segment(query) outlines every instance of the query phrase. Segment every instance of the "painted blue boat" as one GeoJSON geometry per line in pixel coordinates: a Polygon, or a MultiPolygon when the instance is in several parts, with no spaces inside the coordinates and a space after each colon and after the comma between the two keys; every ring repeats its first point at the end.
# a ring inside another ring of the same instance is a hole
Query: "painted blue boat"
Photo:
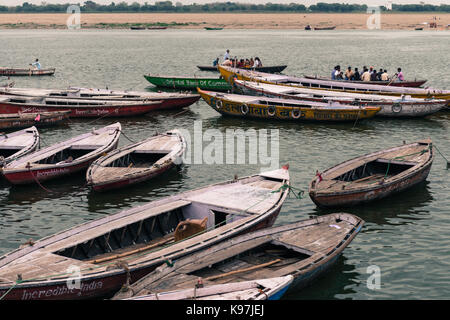
{"type": "Polygon", "coordinates": [[[267,299],[278,299],[287,292],[298,290],[308,285],[314,280],[329,270],[336,262],[343,251],[359,232],[364,223],[362,219],[350,214],[342,213],[335,213],[297,222],[292,224],[264,229],[243,235],[217,244],[205,250],[188,255],[176,261],[170,266],[165,265],[160,267],[115,296],[116,299],[129,298],[147,292],[163,292],[171,290],[193,288],[200,280],[205,286],[288,276],[294,277],[292,284],[267,299]]]}

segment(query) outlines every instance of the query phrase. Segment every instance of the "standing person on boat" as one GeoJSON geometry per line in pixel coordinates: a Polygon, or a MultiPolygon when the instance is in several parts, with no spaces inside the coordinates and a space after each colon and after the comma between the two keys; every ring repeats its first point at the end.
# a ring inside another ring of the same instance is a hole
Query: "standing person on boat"
{"type": "Polygon", "coordinates": [[[381,80],[384,81],[389,81],[389,76],[386,69],[385,69],[381,76],[381,80]]]}
{"type": "Polygon", "coordinates": [[[356,67],[352,78],[351,79],[351,80],[356,81],[361,81],[361,76],[357,67],[356,67]]]}
{"type": "Polygon", "coordinates": [[[30,64],[33,68],[39,70],[41,69],[41,65],[38,59],[36,59],[34,63],[30,64]]]}
{"type": "Polygon", "coordinates": [[[353,78],[354,74],[354,72],[352,70],[351,66],[349,66],[345,73],[345,80],[351,80],[353,78]]]}
{"type": "Polygon", "coordinates": [[[213,66],[216,67],[217,66],[219,62],[219,58],[216,58],[213,62],[213,66]]]}
{"type": "Polygon", "coordinates": [[[404,78],[404,76],[402,72],[401,68],[398,68],[396,75],[396,77],[400,80],[398,81],[402,81],[406,80],[404,78]]]}
{"type": "Polygon", "coordinates": [[[227,49],[225,54],[224,55],[224,61],[231,59],[230,58],[230,51],[231,50],[227,49]]]}

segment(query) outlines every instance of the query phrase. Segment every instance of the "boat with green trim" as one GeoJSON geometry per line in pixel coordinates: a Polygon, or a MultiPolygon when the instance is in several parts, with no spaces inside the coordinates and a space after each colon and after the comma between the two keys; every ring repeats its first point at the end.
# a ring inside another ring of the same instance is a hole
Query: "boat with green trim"
{"type": "Polygon", "coordinates": [[[206,90],[219,91],[227,91],[232,89],[232,86],[223,79],[221,78],[216,78],[204,77],[200,78],[194,77],[188,78],[190,77],[168,76],[155,76],[150,74],[148,75],[144,75],[145,79],[154,85],[158,87],[166,88],[190,90],[195,90],[199,88],[206,90]]]}

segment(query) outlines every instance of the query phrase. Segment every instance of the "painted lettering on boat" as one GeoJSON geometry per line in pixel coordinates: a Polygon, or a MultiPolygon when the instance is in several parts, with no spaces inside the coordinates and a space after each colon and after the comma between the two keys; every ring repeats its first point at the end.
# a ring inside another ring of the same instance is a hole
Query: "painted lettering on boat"
{"type": "Polygon", "coordinates": [[[22,295],[21,300],[27,300],[42,299],[54,297],[63,296],[69,294],[75,294],[80,296],[84,293],[97,290],[103,287],[103,281],[94,281],[87,284],[82,283],[80,289],[69,289],[66,284],[59,286],[54,287],[56,288],[46,289],[38,289],[24,290],[22,295]]]}
{"type": "Polygon", "coordinates": [[[39,177],[51,176],[58,175],[62,173],[66,173],[71,171],[70,170],[65,168],[60,168],[62,169],[52,169],[45,171],[38,171],[36,174],[36,175],[39,179],[39,177]]]}

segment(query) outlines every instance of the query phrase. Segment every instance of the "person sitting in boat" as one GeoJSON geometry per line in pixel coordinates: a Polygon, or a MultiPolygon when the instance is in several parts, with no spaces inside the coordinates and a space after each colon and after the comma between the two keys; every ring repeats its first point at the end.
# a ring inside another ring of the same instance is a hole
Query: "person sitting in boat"
{"type": "Polygon", "coordinates": [[[352,70],[351,66],[349,66],[345,73],[345,80],[351,80],[353,78],[354,74],[354,72],[352,70]]]}
{"type": "Polygon", "coordinates": [[[30,64],[34,69],[39,70],[41,69],[41,65],[38,59],[36,59],[34,63],[30,64]]]}
{"type": "Polygon", "coordinates": [[[219,62],[219,58],[216,58],[213,62],[213,66],[216,67],[217,66],[219,62]]]}
{"type": "Polygon", "coordinates": [[[368,69],[366,68],[365,68],[363,73],[361,77],[362,81],[369,82],[371,77],[371,75],[368,69]]]}
{"type": "Polygon", "coordinates": [[[255,57],[253,68],[262,67],[262,64],[260,59],[258,58],[260,57],[255,57]]]}
{"type": "Polygon", "coordinates": [[[361,76],[357,67],[356,67],[352,78],[349,80],[357,81],[361,81],[361,76]]]}
{"type": "Polygon", "coordinates": [[[385,69],[381,76],[381,80],[384,81],[389,81],[389,76],[386,69],[385,69]]]}
{"type": "Polygon", "coordinates": [[[336,80],[336,73],[338,66],[335,66],[331,73],[331,78],[332,80],[336,80]]]}
{"type": "Polygon", "coordinates": [[[380,69],[376,76],[377,77],[377,81],[381,81],[381,77],[383,73],[383,69],[381,67],[380,69]]]}
{"type": "Polygon", "coordinates": [[[371,72],[370,77],[370,81],[377,81],[377,73],[376,69],[373,69],[371,72]]]}
{"type": "Polygon", "coordinates": [[[399,67],[397,71],[399,71],[395,74],[399,81],[404,81],[404,79],[405,81],[404,76],[402,72],[402,69],[400,68],[399,67]]]}
{"type": "Polygon", "coordinates": [[[254,64],[254,60],[252,56],[249,61],[249,68],[252,68],[254,64]]]}
{"type": "Polygon", "coordinates": [[[233,63],[232,59],[228,59],[223,62],[222,63],[223,66],[233,66],[233,63]]]}

